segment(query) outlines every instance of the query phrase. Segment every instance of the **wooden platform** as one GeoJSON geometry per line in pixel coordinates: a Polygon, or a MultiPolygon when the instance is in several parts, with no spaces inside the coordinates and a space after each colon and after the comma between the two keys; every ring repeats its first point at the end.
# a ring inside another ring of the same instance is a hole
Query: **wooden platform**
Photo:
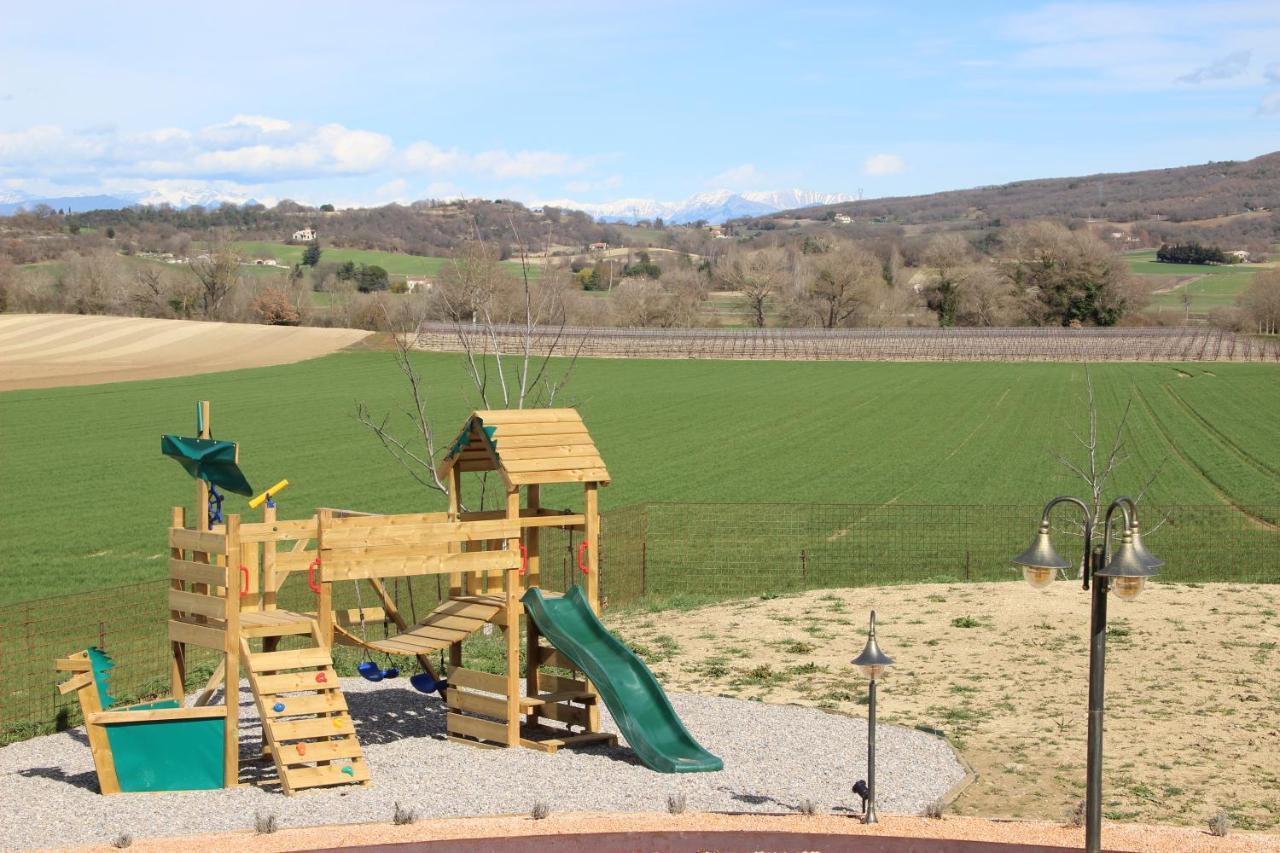
{"type": "MultiPolygon", "coordinates": [[[[349,620],[340,620],[335,625],[335,631],[345,643],[362,646],[392,655],[416,655],[448,647],[463,640],[487,623],[506,625],[504,610],[505,602],[503,595],[474,595],[452,598],[441,604],[416,625],[404,632],[384,639],[366,639],[358,634],[358,615],[356,625],[350,624],[349,620]]],[[[375,619],[373,608],[366,610],[366,624],[375,619]]],[[[382,610],[377,610],[377,620],[381,619],[382,610]]]]}

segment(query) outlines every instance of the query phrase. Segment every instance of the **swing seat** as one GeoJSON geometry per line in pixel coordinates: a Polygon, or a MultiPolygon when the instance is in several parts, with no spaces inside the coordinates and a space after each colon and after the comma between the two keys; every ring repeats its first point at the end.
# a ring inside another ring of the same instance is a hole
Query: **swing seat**
{"type": "Polygon", "coordinates": [[[357,665],[357,670],[362,677],[371,682],[378,682],[384,679],[384,673],[382,668],[376,663],[372,661],[363,661],[357,665]]]}

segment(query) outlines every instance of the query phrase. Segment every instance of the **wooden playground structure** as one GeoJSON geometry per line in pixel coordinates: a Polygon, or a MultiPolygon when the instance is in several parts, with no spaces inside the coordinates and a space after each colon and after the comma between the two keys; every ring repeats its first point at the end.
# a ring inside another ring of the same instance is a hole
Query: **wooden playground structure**
{"type": "MultiPolygon", "coordinates": [[[[94,649],[58,660],[59,669],[75,674],[59,688],[80,697],[102,792],[234,787],[241,775],[237,689],[243,670],[263,725],[263,752],[274,761],[284,793],[322,786],[369,783],[370,775],[331,657],[334,642],[392,655],[416,657],[431,688],[440,688],[446,702],[449,739],[488,748],[522,746],[550,752],[571,744],[617,740],[600,729],[599,696],[593,684],[562,654],[545,643],[530,618],[523,647],[529,664],[521,675],[521,595],[541,585],[541,530],[551,526],[579,532],[578,561],[591,610],[599,610],[599,488],[610,476],[579,414],[571,409],[474,411],[437,469],[450,488],[445,512],[384,515],[326,508],[302,519],[279,519],[270,492],[249,503],[261,507],[261,520],[247,521],[233,513],[220,520],[220,497],[205,479],[197,479],[197,519],[190,525],[184,507],[173,509],[169,531],[168,637],[173,652],[169,701],[108,711],[103,667],[90,664],[94,649]],[[206,739],[216,739],[221,771],[199,778],[129,778],[117,773],[125,750],[137,750],[120,732],[154,729],[152,740],[165,741],[164,729],[212,719],[206,739]],[[383,580],[433,575],[447,581],[447,596],[422,619],[410,625],[383,580]],[[505,639],[505,673],[495,674],[464,666],[463,640],[491,623],[505,639]],[[506,499],[501,510],[468,512],[461,507],[464,473],[496,472],[506,499]],[[185,706],[189,645],[213,650],[221,661],[192,706],[185,706]],[[582,512],[543,509],[540,488],[549,484],[582,484],[582,512]],[[277,606],[279,590],[295,575],[304,576],[315,597],[316,609],[298,613],[277,606]],[[366,585],[379,605],[334,609],[335,584],[366,585]],[[386,620],[400,632],[384,639],[369,639],[364,626],[386,620]],[[447,674],[432,670],[431,653],[448,653],[447,674]]],[[[181,439],[208,451],[212,446],[209,403],[200,402],[197,440],[181,439]]],[[[238,448],[225,441],[218,450],[225,465],[238,463],[238,448]]]]}

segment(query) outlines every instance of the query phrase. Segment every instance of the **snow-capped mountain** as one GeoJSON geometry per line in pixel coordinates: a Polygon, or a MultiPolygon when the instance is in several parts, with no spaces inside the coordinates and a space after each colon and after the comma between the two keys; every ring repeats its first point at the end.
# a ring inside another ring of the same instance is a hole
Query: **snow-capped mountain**
{"type": "Polygon", "coordinates": [[[628,222],[659,217],[671,223],[685,223],[700,220],[718,224],[732,218],[761,215],[783,210],[855,200],[855,197],[844,194],[799,190],[759,192],[736,192],[729,190],[714,190],[696,194],[681,201],[665,202],[647,198],[631,198],[599,203],[574,201],[565,199],[541,202],[542,206],[549,206],[580,210],[605,221],[628,222]]]}

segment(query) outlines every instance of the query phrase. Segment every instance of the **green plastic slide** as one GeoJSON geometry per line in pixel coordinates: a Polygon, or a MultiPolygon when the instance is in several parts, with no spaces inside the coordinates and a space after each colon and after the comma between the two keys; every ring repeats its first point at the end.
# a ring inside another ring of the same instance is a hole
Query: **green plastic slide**
{"type": "Polygon", "coordinates": [[[679,719],[662,688],[644,663],[605,628],[595,615],[580,587],[574,586],[561,598],[547,598],[536,588],[529,589],[522,598],[527,613],[542,634],[593,682],[631,748],[646,766],[658,772],[675,773],[718,771],[723,769],[723,761],[699,745],[679,719]]]}

